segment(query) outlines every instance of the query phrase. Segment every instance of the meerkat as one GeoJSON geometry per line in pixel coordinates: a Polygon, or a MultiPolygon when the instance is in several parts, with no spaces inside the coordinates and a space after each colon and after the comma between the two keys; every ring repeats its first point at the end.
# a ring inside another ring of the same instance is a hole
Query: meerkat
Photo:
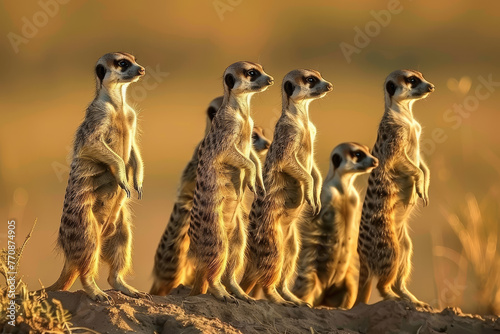
{"type": "Polygon", "coordinates": [[[247,265],[240,286],[248,293],[257,285],[262,288],[267,300],[285,305],[306,305],[303,301],[296,297],[290,290],[290,285],[294,275],[300,244],[296,223],[302,213],[305,201],[312,207],[314,212],[319,212],[320,206],[321,176],[314,160],[314,144],[316,129],[309,119],[309,105],[312,100],[323,97],[334,88],[332,84],[322,78],[318,71],[301,69],[289,72],[283,79],[282,90],[282,114],[275,127],[274,136],[264,163],[263,174],[266,192],[259,190],[251,208],[247,248],[247,265]]]}
{"type": "Polygon", "coordinates": [[[378,164],[378,159],[370,154],[368,147],[356,143],[350,142],[340,144],[333,149],[330,155],[330,168],[322,187],[321,196],[321,212],[315,216],[304,216],[300,223],[302,247],[299,255],[298,266],[298,274],[293,292],[298,297],[313,306],[323,305],[347,309],[353,306],[356,296],[356,290],[355,275],[357,271],[353,256],[356,252],[357,238],[359,230],[359,219],[360,201],[358,192],[353,183],[358,175],[371,172],[378,164]]]}
{"type": "Polygon", "coordinates": [[[263,188],[261,165],[256,153],[251,148],[253,121],[250,115],[250,100],[253,94],[264,91],[275,82],[272,77],[265,73],[261,65],[245,61],[232,64],[225,71],[223,76],[224,94],[222,105],[213,119],[211,129],[201,144],[198,157],[197,177],[190,219],[190,227],[188,233],[195,260],[194,281],[191,295],[209,292],[218,300],[236,302],[235,298],[229,294],[228,289],[237,298],[249,301],[252,300],[241,288],[237,282],[238,273],[243,265],[246,240],[246,230],[240,204],[246,187],[255,194],[255,184],[263,188]],[[227,291],[222,284],[226,285],[227,291]]]}
{"type": "Polygon", "coordinates": [[[253,148],[256,152],[261,158],[265,157],[270,146],[270,140],[265,136],[264,131],[261,127],[255,125],[253,131],[252,136],[252,140],[253,148]]]}
{"type": "MultiPolygon", "coordinates": [[[[189,238],[188,234],[189,224],[189,217],[193,204],[193,199],[196,181],[196,170],[198,163],[198,152],[201,142],[196,147],[193,156],[183,171],[176,201],[173,208],[169,221],[160,241],[156,252],[153,272],[154,280],[150,293],[156,295],[166,295],[174,288],[181,284],[188,285],[192,285],[193,260],[192,256],[189,252],[189,238]]],[[[260,156],[265,155],[271,142],[264,136],[263,130],[259,127],[254,127],[252,135],[253,148],[260,156]]],[[[212,121],[222,104],[223,96],[219,96],[211,101],[206,111],[206,120],[205,137],[211,128],[212,121]]]]}
{"type": "Polygon", "coordinates": [[[96,96],[87,109],[84,120],[77,130],[74,142],[71,167],[58,237],[58,244],[65,255],[65,263],[60,277],[48,290],[68,290],[79,276],[84,289],[90,298],[97,301],[113,301],[95,283],[100,257],[110,265],[108,281],[113,288],[129,296],[138,297],[143,295],[125,282],[124,276],[131,267],[131,253],[132,243],[131,220],[128,203],[131,193],[128,179],[133,178],[133,186],[141,200],[143,191],[143,164],[136,138],[136,112],[127,104],[126,97],[127,88],[130,84],[139,80],[145,73],[144,67],[140,66],[132,54],[117,52],[106,54],[99,59],[95,68],[95,73],[97,85],[96,96]]]}
{"type": "Polygon", "coordinates": [[[429,169],[421,157],[419,143],[422,126],[414,119],[412,107],[415,101],[425,98],[436,89],[433,84],[425,80],[420,72],[412,70],[400,70],[392,72],[386,79],[384,85],[385,95],[385,111],[379,126],[377,139],[371,154],[379,159],[380,165],[370,174],[367,191],[363,205],[358,242],[358,250],[360,265],[358,292],[356,303],[368,303],[371,291],[371,282],[374,277],[378,278],[377,288],[384,299],[404,298],[419,306],[428,308],[428,305],[420,301],[408,291],[406,285],[411,269],[412,244],[408,231],[408,218],[414,208],[418,197],[422,198],[425,207],[429,202],[428,192],[430,181],[429,169]]]}

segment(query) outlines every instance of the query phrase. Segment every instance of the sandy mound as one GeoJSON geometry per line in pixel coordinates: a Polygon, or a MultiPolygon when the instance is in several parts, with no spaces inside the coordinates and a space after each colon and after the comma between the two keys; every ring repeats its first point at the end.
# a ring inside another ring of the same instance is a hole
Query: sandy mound
{"type": "MultiPolygon", "coordinates": [[[[74,327],[86,327],[101,333],[252,333],[417,333],[421,334],[434,333],[500,333],[500,322],[498,317],[481,317],[462,314],[459,309],[446,309],[438,314],[418,311],[405,302],[385,301],[370,305],[360,305],[350,310],[296,308],[280,306],[261,300],[252,305],[244,302],[238,305],[219,302],[209,295],[188,296],[189,289],[180,287],[167,297],[154,296],[153,301],[130,298],[114,291],[108,291],[115,301],[115,305],[110,306],[96,303],[87,298],[83,291],[71,292],[50,292],[48,298],[57,298],[73,315],[71,322],[74,327]]],[[[79,330],[74,333],[80,333],[85,331],[79,330]]]]}

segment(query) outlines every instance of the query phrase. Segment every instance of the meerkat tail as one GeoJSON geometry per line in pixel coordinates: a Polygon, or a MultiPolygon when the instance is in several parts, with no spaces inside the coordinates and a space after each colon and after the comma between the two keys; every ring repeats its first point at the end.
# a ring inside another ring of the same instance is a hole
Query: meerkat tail
{"type": "Polygon", "coordinates": [[[68,290],[74,283],[78,277],[79,273],[77,268],[72,267],[66,262],[60,275],[60,276],[56,282],[52,285],[44,289],[47,291],[68,290]]]}

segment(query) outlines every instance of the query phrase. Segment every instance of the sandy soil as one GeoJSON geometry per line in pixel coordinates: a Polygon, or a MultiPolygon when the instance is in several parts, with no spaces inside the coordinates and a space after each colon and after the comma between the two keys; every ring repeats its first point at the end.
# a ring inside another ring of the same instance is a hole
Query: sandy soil
{"type": "MultiPolygon", "coordinates": [[[[49,298],[57,298],[73,315],[71,322],[74,327],[85,327],[101,333],[170,333],[331,333],[417,333],[421,334],[440,333],[500,333],[500,322],[498,317],[482,317],[462,314],[459,309],[446,309],[440,312],[430,313],[417,310],[407,303],[399,301],[384,301],[371,305],[360,305],[350,310],[296,308],[275,305],[263,300],[250,304],[243,302],[238,305],[219,302],[209,295],[188,296],[188,288],[180,287],[167,297],[154,296],[152,301],[145,299],[133,299],[114,291],[108,291],[115,301],[114,305],[99,304],[88,299],[83,291],[69,292],[49,292],[49,298]]],[[[74,333],[87,332],[84,330],[75,330],[74,333]]]]}

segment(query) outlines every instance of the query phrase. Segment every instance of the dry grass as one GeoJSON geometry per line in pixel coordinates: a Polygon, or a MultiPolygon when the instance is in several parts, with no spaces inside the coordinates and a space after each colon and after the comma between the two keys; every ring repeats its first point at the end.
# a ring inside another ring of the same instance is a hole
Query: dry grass
{"type": "MultiPolygon", "coordinates": [[[[30,292],[27,285],[20,279],[16,279],[15,295],[16,309],[16,326],[23,327],[24,330],[39,333],[72,333],[72,331],[81,328],[72,328],[70,321],[71,316],[68,311],[64,309],[60,301],[55,299],[49,300],[48,297],[42,286],[42,290],[37,292],[33,291],[30,292]]],[[[14,269],[8,267],[7,257],[9,250],[5,248],[0,251],[0,274],[5,278],[5,284],[0,287],[0,331],[6,332],[10,326],[6,323],[11,319],[7,319],[9,304],[10,300],[8,296],[8,280],[9,276],[8,272],[17,272],[19,277],[19,272],[20,261],[25,247],[32,234],[36,221],[21,247],[17,248],[14,256],[16,260],[14,269]]]]}
{"type": "MultiPolygon", "coordinates": [[[[462,255],[467,261],[469,265],[472,269],[477,283],[477,308],[476,312],[480,314],[500,314],[500,262],[498,244],[498,210],[491,210],[491,198],[487,198],[480,205],[474,195],[468,194],[466,197],[466,204],[458,214],[452,212],[442,207],[442,212],[450,226],[458,238],[462,247],[462,255]]],[[[498,201],[496,201],[495,206],[498,207],[498,201]]]]}

